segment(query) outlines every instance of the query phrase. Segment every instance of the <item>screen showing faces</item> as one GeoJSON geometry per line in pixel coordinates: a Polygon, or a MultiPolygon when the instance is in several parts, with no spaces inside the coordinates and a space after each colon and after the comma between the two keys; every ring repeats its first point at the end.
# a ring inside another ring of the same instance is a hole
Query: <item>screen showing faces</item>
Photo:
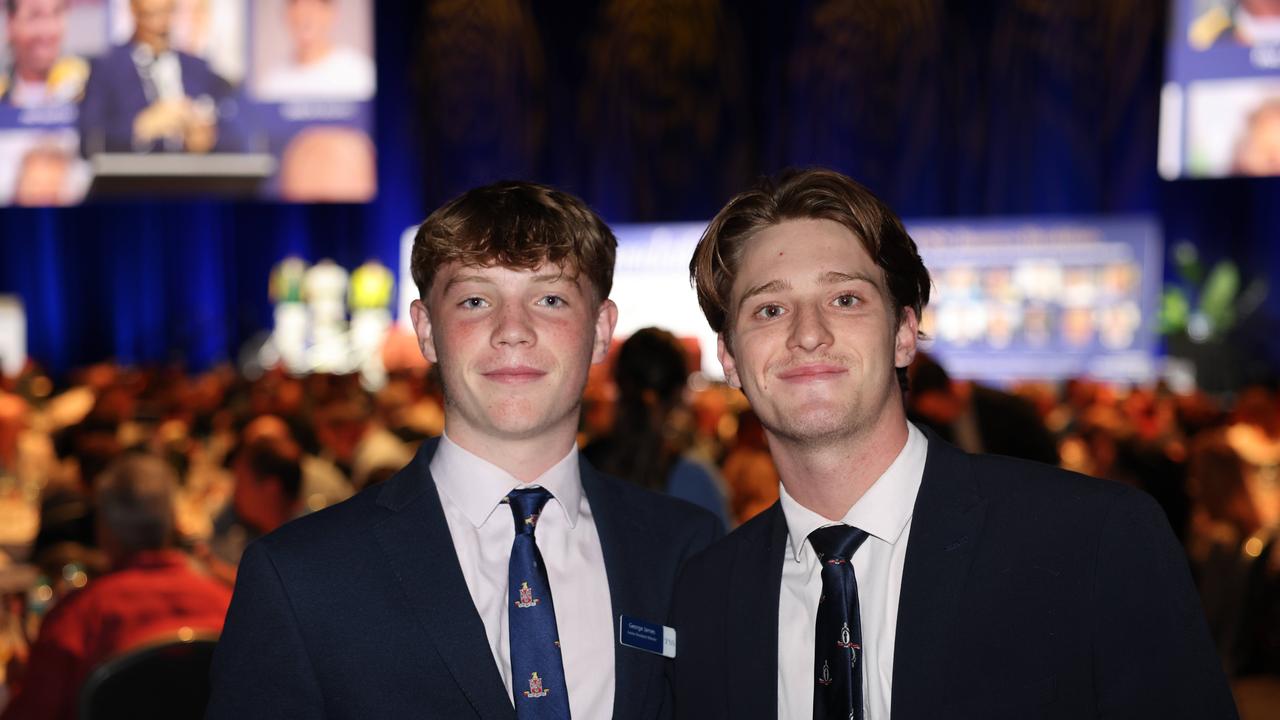
{"type": "MultiPolygon", "coordinates": [[[[1147,218],[1078,218],[1028,217],[997,219],[905,220],[933,281],[932,295],[920,324],[929,339],[924,346],[955,376],[1003,383],[1019,379],[1058,379],[1081,376],[1120,381],[1144,381],[1156,377],[1157,322],[1163,258],[1159,225],[1147,218]]],[[[703,373],[716,378],[724,377],[716,356],[716,336],[708,327],[688,278],[688,263],[706,224],[615,225],[619,243],[612,296],[619,308],[617,333],[621,338],[643,327],[657,326],[698,343],[703,373]]]]}
{"type": "Polygon", "coordinates": [[[376,194],[376,161],[371,133],[376,77],[373,59],[372,2],[363,0],[4,0],[0,21],[0,205],[71,205],[97,195],[228,194],[298,202],[366,202],[376,194]]]}
{"type": "Polygon", "coordinates": [[[1164,179],[1280,175],[1280,0],[1174,0],[1165,84],[1162,91],[1159,148],[1159,170],[1164,179]]]}

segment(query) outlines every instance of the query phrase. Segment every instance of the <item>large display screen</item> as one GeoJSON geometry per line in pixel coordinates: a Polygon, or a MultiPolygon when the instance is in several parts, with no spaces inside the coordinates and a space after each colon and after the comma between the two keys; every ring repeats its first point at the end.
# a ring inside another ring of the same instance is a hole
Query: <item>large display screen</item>
{"type": "MultiPolygon", "coordinates": [[[[931,339],[925,345],[955,376],[1004,383],[1019,379],[1061,379],[1080,375],[1119,381],[1144,381],[1156,377],[1157,312],[1161,285],[1162,243],[1157,223],[1146,218],[1037,218],[906,221],[934,281],[932,297],[920,325],[931,339]]],[[[701,223],[615,226],[619,244],[612,297],[620,308],[617,332],[621,337],[645,326],[660,326],[678,335],[699,340],[703,372],[714,377],[724,376],[715,355],[716,338],[707,325],[688,280],[688,261],[705,226],[701,223]]]]}
{"type": "Polygon", "coordinates": [[[376,194],[375,152],[371,135],[375,74],[373,59],[372,4],[370,0],[5,0],[0,30],[0,205],[70,205],[92,196],[220,193],[303,202],[365,202],[376,194]]]}
{"type": "Polygon", "coordinates": [[[1280,0],[1173,0],[1166,77],[1162,93],[1159,147],[1159,172],[1165,179],[1280,175],[1280,0]]]}

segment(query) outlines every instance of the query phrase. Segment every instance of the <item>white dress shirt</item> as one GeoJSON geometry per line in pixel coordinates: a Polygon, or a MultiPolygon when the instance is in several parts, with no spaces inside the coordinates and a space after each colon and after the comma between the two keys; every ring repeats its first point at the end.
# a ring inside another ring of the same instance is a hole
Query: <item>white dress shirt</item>
{"type": "Polygon", "coordinates": [[[154,92],[154,96],[148,95],[148,102],[179,99],[185,96],[180,60],[174,51],[167,50],[158,54],[148,45],[139,43],[134,45],[131,56],[140,74],[144,80],[144,91],[148,93],[154,92]],[[150,86],[145,82],[150,79],[150,86]]]}
{"type": "MultiPolygon", "coordinates": [[[[862,634],[862,681],[866,720],[887,720],[891,707],[892,673],[899,597],[914,505],[922,478],[927,451],[927,439],[909,422],[907,441],[894,462],[845,515],[841,522],[864,530],[869,536],[851,558],[857,581],[862,634]]],[[[800,505],[780,485],[780,500],[788,530],[787,552],[784,557],[779,607],[778,710],[779,718],[812,719],[816,673],[814,661],[815,623],[822,588],[821,565],[806,537],[815,530],[835,523],[800,505]]]]}
{"type": "Polygon", "coordinates": [[[581,719],[612,717],[615,687],[614,630],[610,592],[602,549],[588,500],[582,489],[576,445],[562,460],[533,482],[524,485],[505,471],[453,443],[442,436],[429,468],[439,491],[447,523],[468,589],[483,622],[495,662],[510,696],[512,686],[509,633],[508,568],[515,531],[510,507],[499,502],[515,487],[541,486],[553,494],[539,517],[535,538],[548,572],[564,666],[571,716],[581,719]]]}

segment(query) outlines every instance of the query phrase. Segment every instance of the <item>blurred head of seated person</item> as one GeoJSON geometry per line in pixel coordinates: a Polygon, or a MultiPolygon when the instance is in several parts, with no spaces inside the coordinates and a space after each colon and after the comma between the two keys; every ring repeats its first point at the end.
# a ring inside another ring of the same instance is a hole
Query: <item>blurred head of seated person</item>
{"type": "Polygon", "coordinates": [[[1265,176],[1280,175],[1280,98],[1273,98],[1264,103],[1250,114],[1247,120],[1244,132],[1236,145],[1233,160],[1233,169],[1236,174],[1252,176],[1265,176]]]}
{"type": "Polygon", "coordinates": [[[286,437],[262,435],[247,444],[238,454],[233,466],[235,478],[233,502],[237,518],[258,534],[270,532],[299,514],[302,509],[301,495],[302,477],[300,462],[301,454],[295,443],[286,437]]]}
{"type": "Polygon", "coordinates": [[[0,77],[0,102],[21,108],[42,107],[73,102],[81,95],[88,72],[88,63],[77,57],[60,57],[66,26],[68,0],[5,0],[8,43],[13,63],[7,74],[0,77]]]}
{"type": "Polygon", "coordinates": [[[73,160],[68,153],[54,145],[47,144],[36,146],[23,155],[18,167],[13,199],[13,205],[29,207],[59,206],[69,204],[68,182],[73,160]]]}
{"type": "Polygon", "coordinates": [[[175,549],[173,502],[177,478],[167,463],[153,456],[133,454],[116,461],[95,482],[94,501],[97,512],[100,541],[112,559],[112,570],[59,602],[45,618],[10,705],[5,710],[2,719],[70,720],[77,717],[77,692],[91,671],[105,660],[138,645],[185,627],[197,631],[220,631],[230,597],[230,590],[193,569],[186,555],[175,549]]]}
{"type": "Polygon", "coordinates": [[[615,359],[614,376],[618,390],[617,411],[611,431],[584,448],[584,455],[602,470],[652,490],[664,492],[706,508],[728,525],[726,504],[717,479],[710,470],[684,454],[693,439],[694,419],[688,407],[688,378],[690,374],[688,358],[678,339],[669,332],[654,326],[637,330],[622,345],[615,359]]]}
{"type": "Polygon", "coordinates": [[[364,132],[354,128],[335,126],[306,128],[290,141],[282,156],[280,174],[280,193],[282,199],[292,202],[366,202],[372,199],[376,190],[376,164],[373,144],[364,132]]]}

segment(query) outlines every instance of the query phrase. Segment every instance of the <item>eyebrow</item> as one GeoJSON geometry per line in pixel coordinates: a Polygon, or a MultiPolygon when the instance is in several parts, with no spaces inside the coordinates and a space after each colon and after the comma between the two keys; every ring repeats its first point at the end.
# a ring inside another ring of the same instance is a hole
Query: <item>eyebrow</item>
{"type": "MultiPolygon", "coordinates": [[[[460,274],[452,277],[446,282],[442,292],[448,293],[456,285],[473,282],[481,284],[494,285],[494,281],[484,276],[476,274],[460,274]]],[[[545,273],[533,276],[532,281],[539,283],[552,283],[566,281],[575,285],[579,275],[558,271],[553,273],[545,273]]]]}
{"type": "Polygon", "coordinates": [[[836,271],[831,271],[823,274],[820,278],[820,282],[824,284],[838,284],[848,282],[864,282],[879,290],[880,286],[877,278],[862,272],[857,272],[853,274],[849,274],[836,271]]]}
{"type": "MultiPolygon", "coordinates": [[[[859,272],[851,274],[835,271],[829,271],[819,276],[819,283],[826,285],[832,285],[850,282],[864,282],[879,290],[880,286],[877,279],[865,273],[859,272]]],[[[792,285],[790,281],[782,279],[775,279],[751,288],[745,291],[739,301],[740,304],[757,295],[791,289],[792,285]]]]}
{"type": "Polygon", "coordinates": [[[775,279],[757,286],[750,288],[744,292],[739,301],[740,306],[753,296],[790,289],[792,286],[789,281],[779,279],[775,279]]]}

